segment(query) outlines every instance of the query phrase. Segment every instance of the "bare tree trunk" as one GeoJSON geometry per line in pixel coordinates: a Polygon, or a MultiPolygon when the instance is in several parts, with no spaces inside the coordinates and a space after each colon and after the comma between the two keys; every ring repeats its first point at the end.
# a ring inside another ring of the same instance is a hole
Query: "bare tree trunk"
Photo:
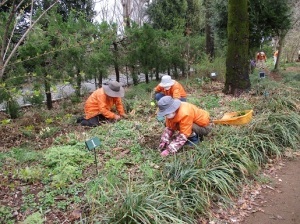
{"type": "Polygon", "coordinates": [[[149,83],[149,78],[148,71],[146,71],[145,74],[145,82],[148,83],[149,83]]]}
{"type": "MultiPolygon", "coordinates": [[[[100,88],[102,87],[103,83],[103,75],[101,71],[98,77],[98,83],[97,87],[100,88]]],[[[97,88],[96,87],[96,89],[97,89],[97,88]]]]}
{"type": "Polygon", "coordinates": [[[130,7],[131,5],[130,0],[122,0],[123,12],[124,25],[125,23],[127,27],[130,27],[130,7]]]}
{"type": "Polygon", "coordinates": [[[206,43],[206,54],[207,54],[209,58],[209,62],[210,60],[211,62],[214,57],[214,36],[213,31],[211,25],[211,20],[212,16],[211,9],[211,0],[205,0],[204,2],[206,10],[205,13],[205,25],[206,43]]]}
{"type": "Polygon", "coordinates": [[[274,70],[278,70],[279,64],[279,62],[283,46],[283,42],[285,35],[283,35],[279,37],[278,42],[278,54],[276,62],[274,68],[274,70]]]}
{"type": "Polygon", "coordinates": [[[155,77],[156,81],[159,81],[159,69],[157,67],[155,70],[155,77]]]}
{"type": "Polygon", "coordinates": [[[80,97],[81,93],[81,86],[82,78],[80,73],[80,69],[78,67],[77,69],[76,80],[76,84],[75,95],[78,97],[80,97]]]}
{"type": "Polygon", "coordinates": [[[118,46],[116,42],[114,40],[113,44],[114,48],[114,65],[116,77],[116,81],[118,81],[119,83],[120,79],[120,75],[118,61],[118,46]]]}
{"type": "MultiPolygon", "coordinates": [[[[51,85],[47,77],[46,76],[46,75],[45,76],[44,83],[46,98],[46,102],[48,110],[51,110],[53,108],[52,99],[51,89],[51,85]]],[[[43,74],[48,74],[46,72],[43,74]]]]}
{"type": "Polygon", "coordinates": [[[249,28],[248,5],[248,0],[228,0],[228,29],[227,27],[228,34],[228,47],[226,61],[226,78],[224,92],[227,94],[232,94],[238,96],[243,92],[250,89],[251,84],[249,76],[249,63],[248,59],[249,43],[249,28]]]}

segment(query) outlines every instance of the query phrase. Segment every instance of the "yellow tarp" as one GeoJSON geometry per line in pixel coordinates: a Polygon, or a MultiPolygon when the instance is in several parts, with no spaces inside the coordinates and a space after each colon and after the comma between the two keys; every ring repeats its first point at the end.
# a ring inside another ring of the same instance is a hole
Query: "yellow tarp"
{"type": "Polygon", "coordinates": [[[248,123],[251,121],[253,113],[253,110],[246,110],[244,111],[229,112],[224,114],[224,115],[221,119],[217,120],[213,120],[213,123],[218,124],[236,125],[243,125],[248,123]],[[242,114],[244,115],[239,115],[242,114]]]}

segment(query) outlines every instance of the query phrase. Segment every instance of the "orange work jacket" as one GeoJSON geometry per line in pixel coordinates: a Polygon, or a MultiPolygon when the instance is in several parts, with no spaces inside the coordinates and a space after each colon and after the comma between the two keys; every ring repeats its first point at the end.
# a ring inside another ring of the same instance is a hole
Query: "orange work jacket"
{"type": "Polygon", "coordinates": [[[176,114],[174,117],[170,119],[166,119],[166,126],[171,129],[175,131],[177,131],[176,130],[188,137],[192,134],[192,127],[193,123],[203,127],[209,125],[210,119],[209,113],[206,111],[199,108],[192,104],[185,102],[181,102],[181,104],[177,111],[176,110],[176,114]]]}
{"type": "Polygon", "coordinates": [[[85,112],[85,119],[89,119],[100,114],[104,116],[109,119],[113,119],[115,115],[115,113],[111,112],[112,107],[115,106],[120,115],[124,115],[125,114],[124,109],[121,98],[119,97],[111,97],[105,94],[103,88],[99,88],[90,95],[85,104],[84,110],[85,112]]]}
{"type": "Polygon", "coordinates": [[[186,98],[187,95],[183,87],[179,82],[175,81],[174,86],[173,84],[169,90],[165,90],[164,88],[159,85],[155,87],[154,91],[157,92],[161,92],[166,96],[172,96],[170,97],[178,99],[182,98],[186,98]]]}

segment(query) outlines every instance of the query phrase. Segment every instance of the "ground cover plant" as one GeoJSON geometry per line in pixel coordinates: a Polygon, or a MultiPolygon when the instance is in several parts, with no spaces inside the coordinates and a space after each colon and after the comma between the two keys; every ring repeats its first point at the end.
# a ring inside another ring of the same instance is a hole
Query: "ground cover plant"
{"type": "Polygon", "coordinates": [[[269,73],[266,79],[259,79],[258,70],[251,76],[252,90],[238,98],[222,94],[223,83],[199,78],[196,74],[180,80],[190,90],[189,101],[209,111],[213,119],[221,118],[224,112],[254,109],[254,116],[251,122],[244,126],[232,126],[216,125],[210,135],[202,142],[194,147],[186,146],[176,155],[165,158],[161,158],[157,149],[160,135],[164,127],[163,123],[157,121],[155,113],[158,108],[151,103],[153,98],[151,91],[157,83],[143,84],[127,88],[124,103],[130,118],[114,123],[108,123],[95,128],[80,127],[76,123],[76,117],[82,114],[85,97],[80,103],[75,103],[68,99],[55,103],[55,109],[51,111],[35,108],[26,108],[20,112],[24,114],[18,119],[12,119],[1,113],[1,146],[0,163],[1,168],[0,223],[72,223],[202,223],[229,218],[216,216],[214,212],[217,207],[232,208],[244,185],[256,180],[267,181],[260,173],[269,163],[285,155],[286,151],[299,150],[300,117],[299,112],[299,66],[293,65],[295,71],[284,70],[277,73],[269,73]],[[101,140],[101,145],[96,150],[98,164],[96,168],[93,153],[86,149],[85,141],[95,136],[101,140]]]}

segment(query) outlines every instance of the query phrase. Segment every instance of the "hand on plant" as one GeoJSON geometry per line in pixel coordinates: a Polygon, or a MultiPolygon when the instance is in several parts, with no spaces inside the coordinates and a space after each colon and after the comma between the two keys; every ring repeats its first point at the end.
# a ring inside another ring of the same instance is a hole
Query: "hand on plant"
{"type": "Polygon", "coordinates": [[[170,153],[168,150],[165,150],[161,152],[161,156],[164,157],[168,156],[170,153]]]}
{"type": "Polygon", "coordinates": [[[118,115],[114,115],[114,119],[116,120],[120,120],[122,118],[118,115]]]}

